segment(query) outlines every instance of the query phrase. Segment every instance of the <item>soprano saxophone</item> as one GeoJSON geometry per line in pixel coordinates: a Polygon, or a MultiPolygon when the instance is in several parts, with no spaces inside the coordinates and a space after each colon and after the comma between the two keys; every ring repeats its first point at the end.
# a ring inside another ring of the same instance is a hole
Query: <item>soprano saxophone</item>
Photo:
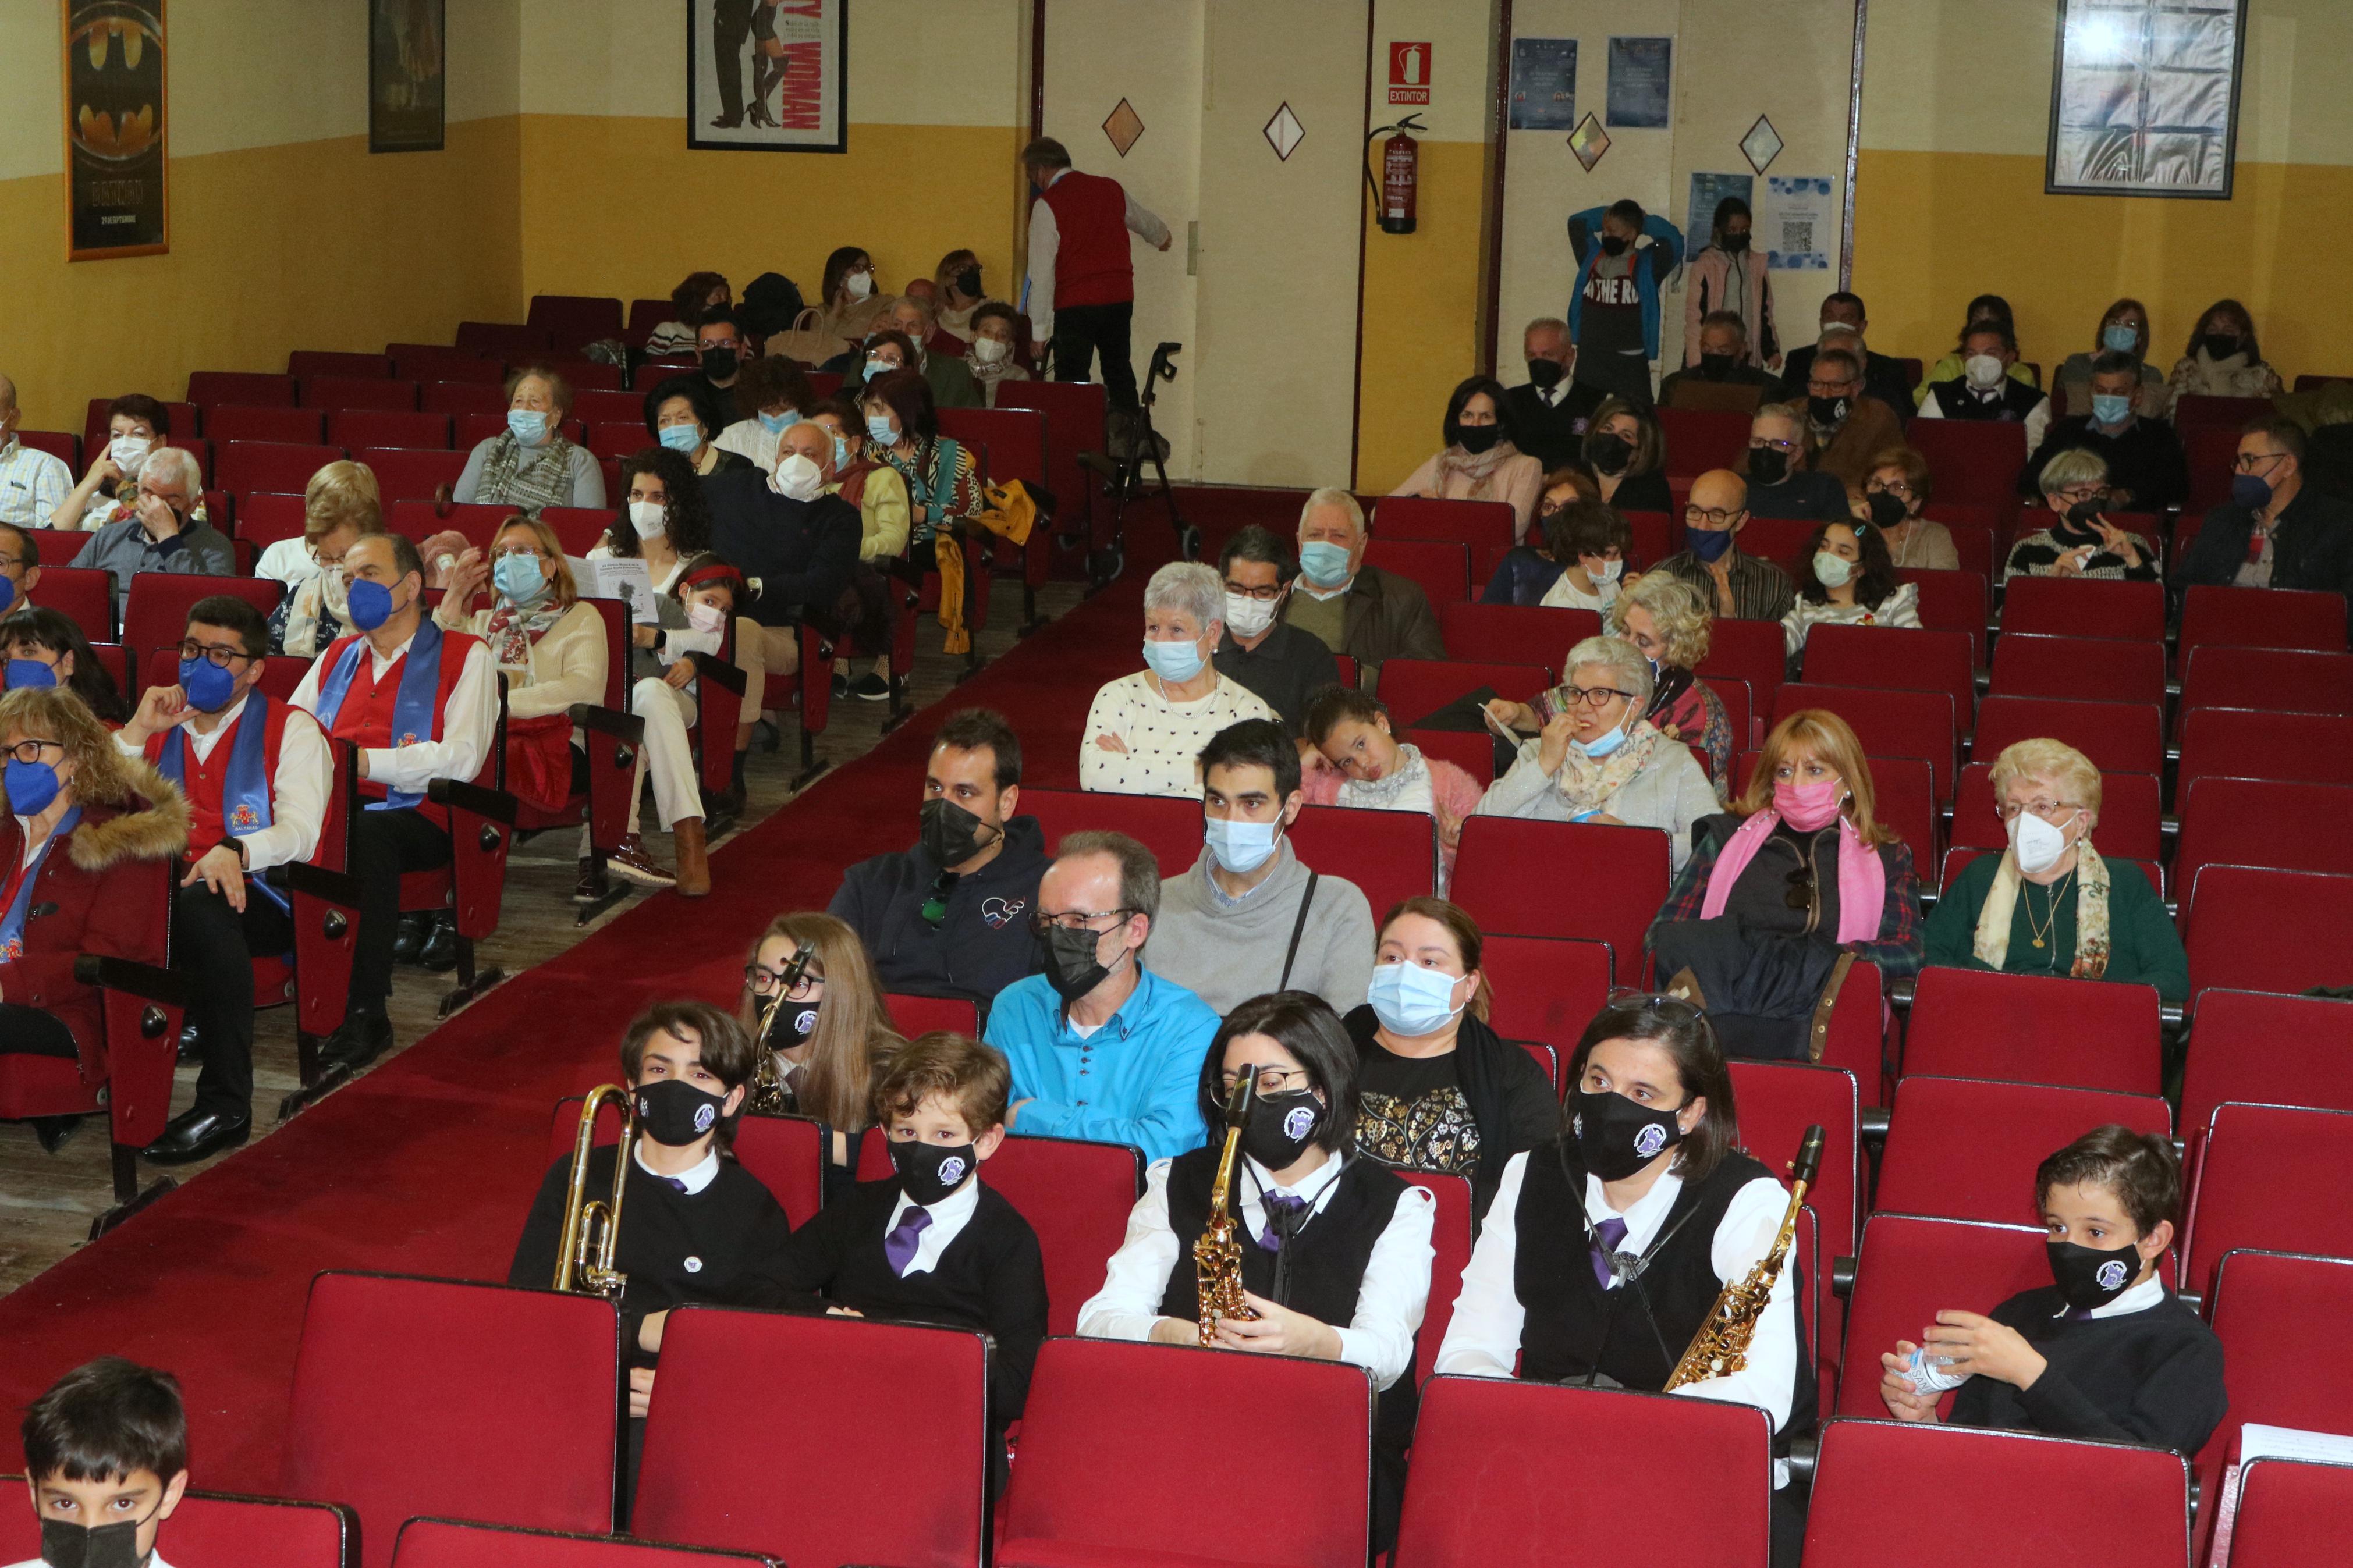
{"type": "Polygon", "coordinates": [[[798,1109],[786,1089],[776,1052],[769,1045],[774,1021],[787,1003],[788,993],[803,980],[815,955],[813,943],[800,942],[779,979],[774,997],[759,1010],[755,1043],[759,1047],[758,1063],[744,1109],[755,1114],[781,1115],[793,1113],[798,1109]]]}
{"type": "Polygon", "coordinates": [[[1247,1065],[1240,1069],[1225,1106],[1226,1138],[1213,1184],[1208,1224],[1193,1247],[1197,1269],[1200,1342],[1206,1345],[1212,1341],[1219,1319],[1245,1320],[1257,1316],[1246,1303],[1241,1275],[1241,1248],[1236,1236],[1237,1224],[1230,1211],[1229,1197],[1241,1135],[1249,1118],[1257,1069],[1247,1065]]]}
{"type": "Polygon", "coordinates": [[[1789,1201],[1774,1243],[1742,1280],[1727,1283],[1663,1387],[1669,1391],[1701,1381],[1729,1375],[1744,1369],[1754,1332],[1791,1246],[1806,1193],[1818,1173],[1824,1142],[1823,1128],[1808,1126],[1791,1170],[1793,1178],[1789,1201]]]}

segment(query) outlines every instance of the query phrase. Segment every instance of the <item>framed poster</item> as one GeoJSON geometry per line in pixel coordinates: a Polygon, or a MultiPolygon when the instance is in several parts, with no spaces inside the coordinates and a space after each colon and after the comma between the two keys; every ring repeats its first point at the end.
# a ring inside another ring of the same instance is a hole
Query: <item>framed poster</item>
{"type": "Polygon", "coordinates": [[[166,94],[164,0],[63,0],[63,67],[69,261],[164,253],[169,249],[165,180],[166,94]]]}
{"type": "Polygon", "coordinates": [[[1671,91],[1673,41],[1672,37],[1611,37],[1608,43],[1606,125],[1621,128],[1664,128],[1670,124],[1672,107],[1671,91]]]}
{"type": "Polygon", "coordinates": [[[2245,0],[2060,0],[2046,172],[2046,194],[2169,196],[2228,199],[2232,193],[2240,77],[2243,52],[2245,0]]]}
{"type": "Polygon", "coordinates": [[[845,153],[847,145],[846,0],[688,0],[688,145],[694,149],[845,153]]]}
{"type": "Polygon", "coordinates": [[[1577,124],[1576,88],[1578,41],[1573,38],[1518,37],[1512,40],[1509,130],[1568,131],[1577,124]]]}
{"type": "Polygon", "coordinates": [[[444,149],[446,42],[443,0],[369,0],[370,64],[369,150],[372,153],[438,151],[444,149]]]}

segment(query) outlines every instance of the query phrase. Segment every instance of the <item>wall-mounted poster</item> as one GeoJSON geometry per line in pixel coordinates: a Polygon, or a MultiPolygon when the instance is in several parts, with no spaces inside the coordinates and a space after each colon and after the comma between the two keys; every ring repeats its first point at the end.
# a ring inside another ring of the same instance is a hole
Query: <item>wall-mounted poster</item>
{"type": "Polygon", "coordinates": [[[1672,37],[1612,37],[1609,40],[1607,124],[1615,128],[1666,128],[1671,121],[1672,37]]]}
{"type": "Polygon", "coordinates": [[[2244,0],[2061,0],[2045,179],[2047,194],[2179,196],[2226,199],[2232,195],[2239,81],[2243,47],[2244,0]]]}
{"type": "Polygon", "coordinates": [[[438,151],[444,149],[446,39],[443,0],[370,0],[370,153],[438,151]]]}
{"type": "Polygon", "coordinates": [[[1513,39],[1509,129],[1516,130],[1567,131],[1577,123],[1577,39],[1567,38],[1521,37],[1513,39]]]}
{"type": "Polygon", "coordinates": [[[69,260],[157,254],[169,250],[165,176],[166,89],[164,0],[62,0],[69,260]]]}
{"type": "Polygon", "coordinates": [[[846,0],[688,0],[689,53],[688,136],[690,148],[835,153],[847,152],[846,0]]]}
{"type": "Polygon", "coordinates": [[[1764,182],[1763,199],[1753,207],[1752,224],[1756,243],[1767,250],[1769,269],[1828,271],[1840,233],[1840,210],[1833,199],[1833,181],[1828,176],[1769,175],[1764,182]]]}

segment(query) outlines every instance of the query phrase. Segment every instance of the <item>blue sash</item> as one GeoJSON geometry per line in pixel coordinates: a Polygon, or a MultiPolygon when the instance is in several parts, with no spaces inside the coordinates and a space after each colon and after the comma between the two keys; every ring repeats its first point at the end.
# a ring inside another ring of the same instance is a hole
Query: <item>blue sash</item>
{"type": "MultiPolygon", "coordinates": [[[[437,736],[439,718],[438,697],[442,632],[428,616],[421,620],[406,657],[395,705],[390,747],[396,749],[437,736]]],[[[362,634],[353,637],[320,685],[318,721],[332,738],[336,718],[354,678],[360,659],[369,656],[368,639],[362,634]]],[[[425,795],[388,788],[384,801],[370,803],[365,810],[407,809],[422,804],[425,795]]]]}
{"type": "MultiPolygon", "coordinates": [[[[239,715],[222,781],[221,814],[224,834],[240,837],[272,826],[271,789],[267,755],[267,735],[270,718],[269,697],[257,690],[248,696],[246,711],[239,715]]],[[[186,731],[177,727],[164,739],[156,764],[159,772],[185,793],[186,731]]],[[[291,912],[289,898],[250,872],[248,882],[282,910],[291,912]]]]}
{"type": "Polygon", "coordinates": [[[0,911],[0,963],[13,963],[24,957],[24,931],[27,919],[32,891],[49,851],[79,825],[82,813],[78,805],[66,813],[44,844],[23,868],[22,875],[5,910],[0,911]]]}

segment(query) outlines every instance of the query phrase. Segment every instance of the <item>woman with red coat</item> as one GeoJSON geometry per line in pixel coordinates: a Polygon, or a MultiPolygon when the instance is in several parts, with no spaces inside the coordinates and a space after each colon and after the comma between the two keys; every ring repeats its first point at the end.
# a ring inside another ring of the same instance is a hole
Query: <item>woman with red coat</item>
{"type": "MultiPolygon", "coordinates": [[[[91,1066],[106,1059],[100,991],[75,979],[75,960],[85,953],[165,963],[150,891],[158,877],[152,862],[170,860],[186,850],[190,818],[184,798],[154,768],[119,751],[105,726],[69,689],[25,687],[0,696],[0,779],[7,815],[0,817],[0,1089],[15,1105],[37,1109],[43,1087],[54,1079],[67,1100],[87,1105],[91,1066]],[[46,1067],[19,1058],[64,1058],[46,1067]]],[[[79,1125],[79,1114],[63,1111],[31,1117],[45,1149],[55,1152],[79,1125]]]]}

